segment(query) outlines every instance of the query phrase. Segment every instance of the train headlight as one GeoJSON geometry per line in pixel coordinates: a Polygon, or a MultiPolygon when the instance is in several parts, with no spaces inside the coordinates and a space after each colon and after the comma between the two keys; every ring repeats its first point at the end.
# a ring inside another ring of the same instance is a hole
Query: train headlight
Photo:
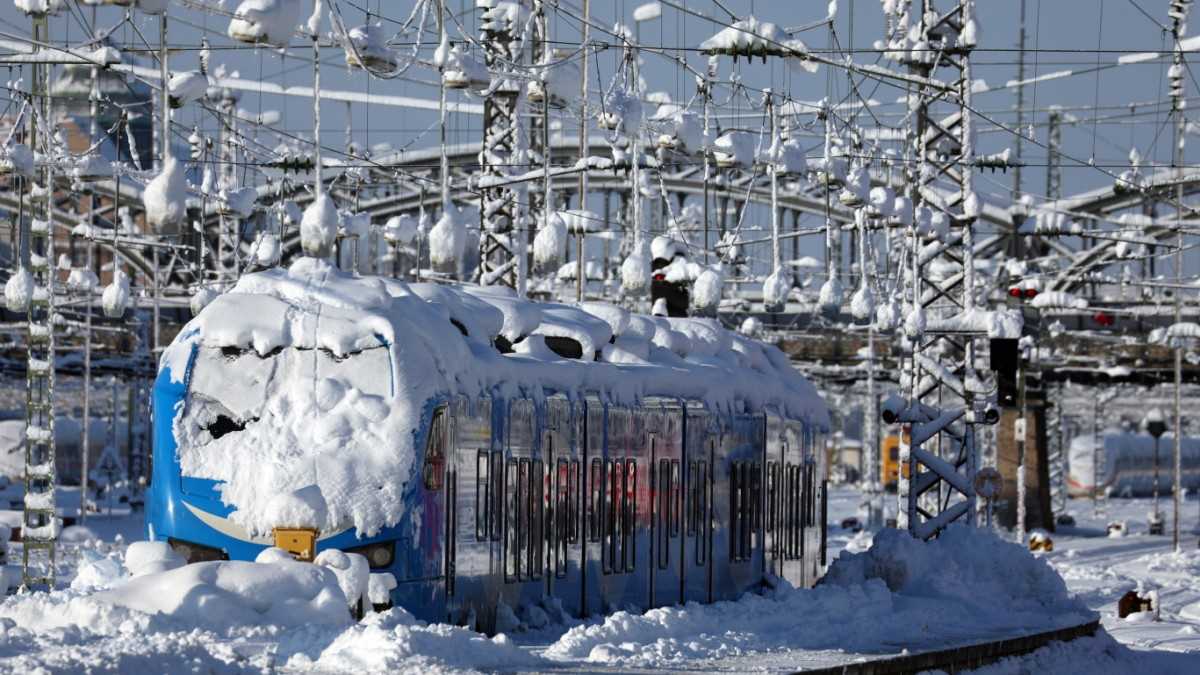
{"type": "Polygon", "coordinates": [[[395,558],[395,541],[387,541],[344,550],[348,553],[355,553],[363,556],[367,559],[370,569],[374,570],[390,568],[395,558]]]}

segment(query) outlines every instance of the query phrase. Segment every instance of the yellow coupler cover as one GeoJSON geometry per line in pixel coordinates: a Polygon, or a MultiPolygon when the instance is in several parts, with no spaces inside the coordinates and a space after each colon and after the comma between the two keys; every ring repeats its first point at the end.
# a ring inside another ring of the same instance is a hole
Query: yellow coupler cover
{"type": "Polygon", "coordinates": [[[273,533],[275,546],[291,553],[298,561],[312,562],[315,556],[315,544],[317,532],[313,529],[295,528],[274,528],[273,533]]]}

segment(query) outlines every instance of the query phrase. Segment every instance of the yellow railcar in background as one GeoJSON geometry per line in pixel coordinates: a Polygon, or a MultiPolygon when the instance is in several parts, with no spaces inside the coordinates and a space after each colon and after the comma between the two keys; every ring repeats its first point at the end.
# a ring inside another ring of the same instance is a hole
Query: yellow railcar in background
{"type": "MultiPolygon", "coordinates": [[[[899,456],[901,440],[898,434],[890,434],[883,438],[881,446],[881,478],[885,489],[892,491],[897,490],[898,477],[900,468],[899,456]]],[[[903,431],[904,443],[909,443],[909,435],[907,430],[903,431]]],[[[908,466],[904,466],[903,471],[904,478],[908,478],[909,473],[908,466]]]]}

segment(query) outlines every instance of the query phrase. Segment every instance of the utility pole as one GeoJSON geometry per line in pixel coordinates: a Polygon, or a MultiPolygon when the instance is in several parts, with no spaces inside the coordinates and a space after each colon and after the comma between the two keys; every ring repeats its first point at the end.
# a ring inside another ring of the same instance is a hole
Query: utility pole
{"type": "MultiPolygon", "coordinates": [[[[54,195],[53,155],[55,151],[49,87],[52,65],[47,62],[32,64],[33,82],[30,121],[30,147],[47,159],[41,169],[35,169],[36,182],[45,206],[41,219],[34,214],[29,231],[29,265],[34,283],[28,309],[27,392],[25,442],[25,491],[22,527],[22,588],[54,590],[55,582],[55,554],[59,523],[57,518],[55,493],[57,482],[55,442],[54,391],[55,378],[54,299],[56,276],[53,221],[54,195]]],[[[49,41],[48,16],[43,13],[32,15],[32,42],[35,55],[49,41]]],[[[38,213],[35,204],[31,212],[38,213]]]]}
{"type": "MultiPolygon", "coordinates": [[[[930,539],[953,521],[974,523],[976,498],[972,484],[977,467],[975,425],[987,419],[982,392],[973,391],[976,335],[959,329],[955,318],[974,312],[974,249],[973,226],[980,205],[973,189],[974,158],[971,108],[972,86],[970,57],[976,33],[973,0],[957,0],[948,12],[938,11],[933,0],[924,0],[919,16],[912,17],[924,48],[906,53],[903,60],[917,80],[910,108],[914,113],[909,138],[918,164],[909,181],[910,196],[917,210],[909,233],[911,274],[904,296],[911,304],[903,326],[909,350],[902,362],[901,389],[908,394],[905,410],[888,416],[908,427],[910,447],[901,447],[901,474],[898,481],[898,526],[920,539],[930,539]],[[949,231],[930,256],[918,234],[918,221],[935,217],[945,218],[949,231]],[[947,279],[925,279],[925,266],[940,256],[963,270],[947,279]],[[957,186],[956,192],[939,196],[932,185],[935,177],[957,186]],[[948,90],[935,86],[931,77],[942,68],[951,73],[948,90]],[[923,446],[937,443],[938,451],[923,446]],[[944,111],[935,116],[933,105],[944,111]]],[[[907,30],[909,6],[900,2],[892,30],[907,30]]]]}
{"type": "MultiPolygon", "coordinates": [[[[1183,174],[1186,117],[1184,113],[1185,75],[1184,58],[1180,41],[1191,0],[1172,0],[1168,14],[1172,20],[1173,59],[1168,75],[1172,108],[1172,114],[1175,118],[1173,168],[1181,179],[1183,174]]],[[[1174,551],[1178,553],[1181,549],[1180,534],[1180,514],[1182,506],[1182,422],[1181,403],[1183,346],[1175,345],[1174,352],[1174,451],[1173,520],[1172,530],[1174,551]]],[[[1174,259],[1176,289],[1174,293],[1174,322],[1177,326],[1182,320],[1182,275],[1184,240],[1182,218],[1184,207],[1184,193],[1182,180],[1177,182],[1175,201],[1176,223],[1176,247],[1174,259]]],[[[1156,439],[1155,511],[1157,515],[1157,443],[1156,439]]]]}

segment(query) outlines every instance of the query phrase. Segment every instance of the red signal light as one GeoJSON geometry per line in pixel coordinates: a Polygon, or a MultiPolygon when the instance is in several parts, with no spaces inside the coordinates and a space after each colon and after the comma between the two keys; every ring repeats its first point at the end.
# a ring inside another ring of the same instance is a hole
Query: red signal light
{"type": "Polygon", "coordinates": [[[659,273],[655,273],[653,276],[653,280],[661,282],[666,280],[665,274],[659,273]]]}
{"type": "Polygon", "coordinates": [[[1014,287],[1009,289],[1008,293],[1010,297],[1017,298],[1021,297],[1022,293],[1021,289],[1014,287]]]}
{"type": "Polygon", "coordinates": [[[1033,288],[1028,288],[1024,290],[1024,296],[1028,299],[1034,298],[1038,295],[1038,291],[1033,288]]]}

